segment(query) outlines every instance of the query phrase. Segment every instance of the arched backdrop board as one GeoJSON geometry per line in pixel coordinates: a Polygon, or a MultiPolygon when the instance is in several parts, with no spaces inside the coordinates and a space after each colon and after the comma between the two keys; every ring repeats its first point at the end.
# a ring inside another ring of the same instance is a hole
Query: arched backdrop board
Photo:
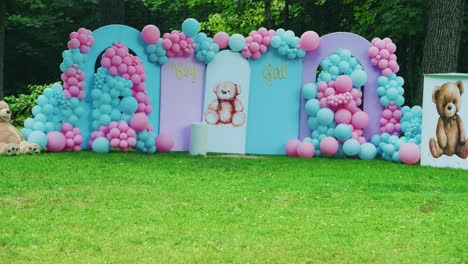
{"type": "MultiPolygon", "coordinates": [[[[367,74],[367,82],[363,89],[363,99],[364,111],[368,113],[369,117],[369,123],[363,132],[364,136],[368,141],[374,134],[380,134],[380,119],[383,108],[380,104],[377,92],[377,79],[380,75],[380,71],[375,67],[371,65],[368,50],[372,45],[369,41],[358,35],[346,32],[338,32],[325,35],[320,38],[320,45],[316,50],[307,53],[303,60],[302,84],[316,82],[316,74],[321,61],[326,57],[339,49],[348,49],[352,54],[360,63],[367,74]]],[[[310,136],[310,131],[307,125],[307,120],[308,116],[304,109],[305,99],[301,99],[300,118],[300,139],[310,136]]]]}
{"type": "Polygon", "coordinates": [[[86,100],[81,101],[81,106],[86,110],[84,117],[80,119],[77,125],[81,130],[84,140],[82,146],[83,149],[87,149],[92,129],[90,120],[91,108],[90,96],[89,95],[94,83],[95,63],[101,53],[111,46],[116,42],[122,42],[139,57],[145,69],[146,81],[145,81],[147,92],[152,108],[152,112],[148,115],[150,122],[153,127],[156,134],[159,134],[159,107],[160,85],[160,66],[154,64],[149,61],[144,49],[146,45],[141,36],[141,32],[131,27],[123,25],[107,25],[96,30],[90,35],[95,39],[95,43],[91,48],[87,55],[87,60],[83,67],[83,71],[86,77],[85,80],[86,87],[85,88],[86,100]]]}
{"type": "Polygon", "coordinates": [[[300,107],[302,63],[300,59],[290,60],[284,58],[277,54],[276,50],[270,49],[257,60],[249,60],[251,68],[251,87],[249,104],[250,110],[247,127],[247,153],[256,154],[260,154],[285,155],[285,145],[289,140],[298,138],[299,132],[299,119],[300,107]]]}
{"type": "Polygon", "coordinates": [[[190,144],[190,130],[192,122],[202,122],[202,112],[204,91],[205,73],[206,64],[198,62],[193,56],[185,58],[170,57],[167,63],[161,67],[161,91],[160,114],[160,132],[171,134],[175,141],[172,151],[188,151],[190,144]]]}
{"type": "Polygon", "coordinates": [[[233,153],[246,154],[246,137],[247,133],[246,128],[250,113],[249,97],[250,83],[250,67],[248,61],[239,54],[241,53],[225,50],[218,53],[213,61],[207,65],[206,72],[204,104],[203,111],[206,111],[210,103],[217,99],[213,90],[219,84],[223,82],[230,81],[236,84],[240,87],[241,92],[237,97],[242,103],[244,107],[244,112],[246,116],[246,121],[242,126],[235,127],[231,124],[208,125],[208,141],[207,152],[233,153]]]}

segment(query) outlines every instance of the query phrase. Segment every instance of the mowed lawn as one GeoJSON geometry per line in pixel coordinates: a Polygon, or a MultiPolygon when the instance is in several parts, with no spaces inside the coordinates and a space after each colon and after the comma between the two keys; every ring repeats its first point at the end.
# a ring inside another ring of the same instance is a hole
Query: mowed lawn
{"type": "Polygon", "coordinates": [[[385,161],[340,160],[323,158],[305,159],[270,156],[242,158],[219,155],[193,157],[185,153],[172,153],[149,155],[130,153],[97,154],[90,152],[47,154],[34,156],[0,157],[0,263],[40,262],[45,263],[241,263],[363,263],[462,263],[468,261],[468,172],[463,170],[439,169],[390,163],[385,161]]]}

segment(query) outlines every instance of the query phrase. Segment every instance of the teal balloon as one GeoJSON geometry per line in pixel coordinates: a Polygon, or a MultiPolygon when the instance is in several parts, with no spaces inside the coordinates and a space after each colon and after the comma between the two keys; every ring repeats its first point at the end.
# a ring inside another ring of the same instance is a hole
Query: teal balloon
{"type": "Polygon", "coordinates": [[[397,98],[398,94],[398,93],[397,89],[392,87],[393,88],[389,88],[386,93],[387,97],[391,100],[395,100],[397,98]]]}
{"type": "Polygon", "coordinates": [[[99,137],[95,139],[92,144],[92,150],[98,153],[108,153],[110,150],[110,143],[108,139],[104,137],[99,137]]]}
{"type": "Polygon", "coordinates": [[[384,76],[380,76],[377,80],[377,84],[380,86],[384,86],[388,84],[388,78],[384,76]]]}
{"type": "Polygon", "coordinates": [[[312,116],[316,116],[320,109],[320,101],[317,99],[311,99],[306,102],[305,109],[308,114],[312,116]]]}
{"type": "Polygon", "coordinates": [[[282,42],[280,37],[278,36],[274,36],[271,40],[271,42],[270,43],[273,48],[279,48],[280,44],[281,46],[281,42],[282,42]]]}
{"type": "Polygon", "coordinates": [[[28,142],[37,144],[43,149],[46,147],[47,143],[47,137],[45,133],[41,131],[34,131],[30,133],[27,139],[28,142]]]}
{"type": "Polygon", "coordinates": [[[303,86],[302,93],[304,98],[310,100],[308,99],[312,99],[316,98],[317,94],[317,88],[316,84],[312,83],[307,83],[303,86]]]}
{"type": "Polygon", "coordinates": [[[377,149],[373,144],[369,143],[366,142],[361,145],[361,149],[359,153],[359,155],[360,159],[365,160],[371,160],[375,158],[377,154],[377,149]]]}
{"type": "Polygon", "coordinates": [[[351,137],[352,131],[350,126],[346,124],[340,124],[335,128],[334,133],[335,137],[340,140],[347,140],[351,137]]]}
{"type": "Polygon", "coordinates": [[[233,52],[234,51],[238,52],[240,51],[244,48],[246,41],[244,37],[242,35],[238,34],[235,34],[231,36],[229,40],[229,46],[233,52]]]}
{"type": "Polygon", "coordinates": [[[333,111],[328,108],[321,108],[317,113],[317,117],[319,121],[319,123],[323,125],[327,125],[331,123],[332,122],[334,118],[334,114],[333,111]]]}
{"type": "Polygon", "coordinates": [[[367,75],[365,71],[361,70],[356,70],[351,73],[351,78],[353,81],[353,86],[356,87],[360,87],[365,85],[367,81],[367,75]]]}
{"type": "Polygon", "coordinates": [[[361,146],[358,140],[354,139],[348,139],[343,145],[343,150],[346,155],[350,156],[354,156],[359,154],[361,150],[361,146]]]}
{"type": "Polygon", "coordinates": [[[120,103],[120,109],[123,113],[127,114],[131,114],[135,113],[138,107],[138,103],[136,99],[133,97],[126,97],[122,99],[120,103]]]}

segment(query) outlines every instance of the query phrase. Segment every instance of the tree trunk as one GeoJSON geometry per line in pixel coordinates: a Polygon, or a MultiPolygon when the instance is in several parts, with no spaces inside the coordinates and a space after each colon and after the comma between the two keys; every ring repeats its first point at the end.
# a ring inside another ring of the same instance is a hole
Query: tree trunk
{"type": "Polygon", "coordinates": [[[272,27],[271,9],[271,0],[264,0],[264,16],[265,26],[267,29],[271,29],[272,27]]]}
{"type": "Polygon", "coordinates": [[[1,0],[3,1],[0,1],[0,100],[3,100],[4,96],[4,58],[5,38],[6,18],[6,1],[1,0]]]}
{"type": "MultiPolygon", "coordinates": [[[[433,73],[437,73],[456,72],[459,59],[461,37],[463,30],[464,8],[465,0],[433,0],[431,6],[423,51],[422,69],[424,74],[433,73]]],[[[420,105],[422,100],[423,92],[423,82],[421,80],[419,87],[416,100],[420,105]]]]}
{"type": "Polygon", "coordinates": [[[289,11],[289,0],[285,0],[284,15],[284,17],[283,26],[286,31],[288,29],[289,11]]]}
{"type": "Polygon", "coordinates": [[[99,22],[100,26],[103,26],[111,24],[124,24],[125,16],[125,9],[124,0],[99,0],[99,22]]]}

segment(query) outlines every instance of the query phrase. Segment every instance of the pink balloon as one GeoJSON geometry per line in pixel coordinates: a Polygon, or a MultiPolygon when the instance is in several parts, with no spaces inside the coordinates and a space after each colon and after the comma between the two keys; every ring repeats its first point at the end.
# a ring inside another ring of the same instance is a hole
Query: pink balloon
{"type": "Polygon", "coordinates": [[[351,112],[349,110],[345,109],[338,109],[335,114],[335,120],[337,124],[343,124],[341,123],[348,124],[351,122],[352,116],[351,112]]]}
{"type": "Polygon", "coordinates": [[[302,142],[297,139],[293,139],[288,142],[285,147],[286,154],[289,156],[298,156],[297,149],[298,145],[302,142]]]}
{"type": "Polygon", "coordinates": [[[360,129],[361,129],[365,128],[368,124],[369,119],[367,113],[363,111],[359,111],[353,114],[351,124],[352,122],[353,127],[360,129]]]}
{"type": "Polygon", "coordinates": [[[384,59],[381,59],[378,63],[378,67],[382,70],[388,67],[388,62],[389,64],[388,60],[384,59]]]}
{"type": "Polygon", "coordinates": [[[382,115],[385,119],[390,120],[388,119],[392,118],[393,113],[391,113],[393,112],[387,109],[385,109],[382,113],[382,115]]]}
{"type": "Polygon", "coordinates": [[[345,75],[341,75],[336,78],[335,85],[336,91],[340,93],[344,93],[350,91],[352,88],[353,82],[351,78],[349,76],[345,75]]]}
{"type": "Polygon", "coordinates": [[[61,133],[56,131],[52,131],[48,133],[47,134],[47,143],[46,148],[47,146],[48,151],[53,152],[58,152],[63,151],[66,145],[66,137],[61,133]]]}
{"type": "Polygon", "coordinates": [[[315,50],[319,45],[320,43],[320,38],[318,34],[316,32],[312,31],[307,31],[303,33],[300,39],[300,45],[304,50],[309,51],[315,50]]]}
{"type": "Polygon", "coordinates": [[[65,132],[71,131],[73,130],[73,126],[71,124],[67,123],[63,123],[62,128],[62,132],[67,133],[65,132]]]}
{"type": "MultiPolygon", "coordinates": [[[[382,74],[387,77],[391,75],[392,74],[392,70],[389,68],[385,68],[387,69],[382,70],[382,74]]],[[[399,69],[399,68],[397,65],[398,69],[399,69]]],[[[396,70],[395,72],[397,72],[396,70]]]]}
{"type": "Polygon", "coordinates": [[[393,43],[387,43],[386,45],[386,49],[392,54],[396,51],[397,48],[395,44],[393,43]]]}
{"type": "Polygon", "coordinates": [[[130,121],[130,126],[136,131],[142,131],[146,128],[148,127],[149,123],[148,117],[143,113],[138,113],[134,115],[133,116],[130,121]]]}
{"type": "Polygon", "coordinates": [[[225,32],[219,32],[216,34],[215,35],[213,39],[213,42],[218,45],[220,49],[223,49],[228,47],[229,41],[229,35],[225,32]]]}
{"type": "Polygon", "coordinates": [[[328,156],[333,156],[338,150],[339,146],[338,142],[335,138],[331,137],[325,137],[320,143],[320,149],[322,152],[323,153],[328,156]]]}
{"type": "Polygon", "coordinates": [[[368,49],[368,53],[370,57],[374,57],[378,55],[379,53],[379,49],[377,47],[373,46],[368,49]]]}
{"type": "Polygon", "coordinates": [[[302,158],[310,158],[314,156],[315,152],[315,148],[313,144],[309,142],[302,142],[297,145],[297,155],[302,158]]]}
{"type": "Polygon", "coordinates": [[[399,152],[400,160],[406,164],[415,164],[420,160],[421,154],[420,147],[413,143],[406,143],[401,146],[399,152]]]}
{"type": "Polygon", "coordinates": [[[68,43],[67,45],[69,49],[73,49],[81,47],[80,46],[80,42],[79,40],[74,38],[75,39],[71,39],[68,43]]]}
{"type": "Polygon", "coordinates": [[[172,45],[172,41],[169,39],[164,39],[162,43],[163,48],[167,50],[170,49],[172,45]]]}
{"type": "Polygon", "coordinates": [[[170,134],[166,133],[161,133],[156,137],[155,142],[155,143],[157,151],[162,152],[167,152],[171,150],[174,146],[175,142],[173,138],[170,134]]]}

